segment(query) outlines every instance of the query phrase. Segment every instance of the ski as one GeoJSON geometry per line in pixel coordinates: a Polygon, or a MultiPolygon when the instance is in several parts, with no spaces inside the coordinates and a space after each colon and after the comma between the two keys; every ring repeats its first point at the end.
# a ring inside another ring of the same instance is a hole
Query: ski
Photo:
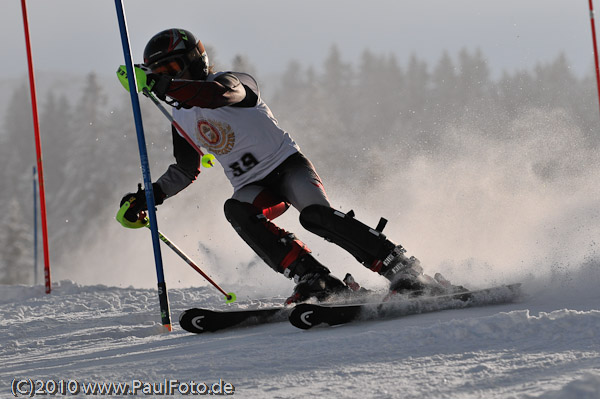
{"type": "Polygon", "coordinates": [[[185,330],[189,332],[198,334],[206,332],[213,332],[225,329],[242,327],[268,323],[281,322],[288,319],[291,308],[285,307],[271,307],[257,309],[222,311],[198,308],[194,308],[186,310],[180,314],[179,321],[180,326],[185,330]]]}
{"type": "Polygon", "coordinates": [[[361,320],[371,320],[395,318],[409,315],[453,309],[491,305],[511,302],[519,297],[521,284],[513,284],[484,289],[434,296],[410,298],[403,297],[399,298],[392,298],[387,301],[369,302],[350,304],[299,304],[290,312],[289,319],[292,325],[301,329],[308,329],[321,324],[326,324],[331,326],[343,324],[361,320]]]}
{"type": "MultiPolygon", "coordinates": [[[[294,306],[285,306],[281,305],[254,309],[222,310],[215,310],[200,308],[193,308],[186,310],[180,314],[179,321],[180,326],[185,330],[189,332],[198,334],[206,332],[213,332],[226,329],[236,328],[271,323],[287,321],[294,306]]],[[[355,301],[364,300],[371,291],[361,289],[350,274],[347,274],[343,281],[347,284],[352,284],[355,288],[342,297],[336,297],[338,301],[345,299],[353,298],[355,301]]]]}

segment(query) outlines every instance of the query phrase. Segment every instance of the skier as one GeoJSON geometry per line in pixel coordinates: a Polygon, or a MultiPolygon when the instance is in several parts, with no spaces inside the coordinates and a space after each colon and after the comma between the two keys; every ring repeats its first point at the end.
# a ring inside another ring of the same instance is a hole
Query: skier
{"type": "MultiPolygon", "coordinates": [[[[313,257],[310,250],[295,235],[276,226],[272,221],[293,205],[300,213],[300,222],[304,228],[344,248],[366,267],[390,280],[390,291],[422,291],[431,285],[441,286],[435,279],[425,279],[417,258],[406,257],[404,248],[388,240],[382,232],[385,222],[383,218],[376,228],[371,228],[355,219],[352,211],[345,214],[331,207],[322,182],[311,162],[305,157],[288,133],[281,128],[262,98],[256,80],[245,72],[214,72],[203,45],[191,32],[181,29],[167,29],[153,36],[145,47],[143,67],[147,74],[147,82],[156,96],[173,107],[173,116],[199,147],[204,147],[220,162],[234,189],[233,196],[224,203],[225,216],[242,239],[275,271],[293,279],[297,284],[287,303],[300,302],[312,297],[322,300],[334,294],[350,292],[350,288],[355,286],[350,276],[343,282],[331,274],[330,270],[313,257]]],[[[172,134],[175,162],[153,185],[155,203],[159,205],[185,188],[195,180],[199,172],[200,155],[173,127],[172,134]]],[[[125,196],[121,202],[129,201],[131,205],[125,217],[134,223],[147,209],[144,189],[125,196]]]]}

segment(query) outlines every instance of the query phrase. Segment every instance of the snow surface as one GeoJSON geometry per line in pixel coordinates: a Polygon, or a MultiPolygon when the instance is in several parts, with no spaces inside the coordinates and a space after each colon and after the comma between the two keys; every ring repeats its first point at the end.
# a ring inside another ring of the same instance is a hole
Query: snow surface
{"type": "MultiPolygon", "coordinates": [[[[516,303],[488,307],[445,311],[396,319],[301,331],[286,322],[199,335],[188,334],[175,323],[179,313],[186,308],[196,306],[226,308],[220,295],[211,287],[169,289],[174,329],[170,334],[161,331],[156,290],[150,289],[109,287],[100,285],[84,286],[66,280],[55,284],[52,294],[45,295],[41,286],[0,286],[0,358],[3,364],[0,374],[0,397],[12,397],[11,384],[14,379],[76,380],[82,383],[122,382],[159,383],[167,379],[212,383],[222,380],[235,386],[234,398],[295,398],[312,397],[359,398],[600,398],[600,292],[596,289],[600,274],[598,263],[591,262],[575,271],[543,281],[536,279],[524,282],[525,298],[516,303]]],[[[266,300],[241,298],[233,307],[266,306],[283,298],[266,300]]]]}

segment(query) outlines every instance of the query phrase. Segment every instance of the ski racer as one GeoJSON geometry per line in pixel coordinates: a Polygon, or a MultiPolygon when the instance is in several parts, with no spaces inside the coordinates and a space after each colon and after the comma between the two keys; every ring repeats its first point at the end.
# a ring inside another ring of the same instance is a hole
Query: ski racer
{"type": "MultiPolygon", "coordinates": [[[[382,232],[386,219],[373,229],[355,219],[353,212],[343,213],[331,207],[322,182],[313,165],[286,131],[281,128],[261,96],[256,80],[248,74],[240,72],[214,72],[203,45],[191,32],[181,29],[169,29],[160,32],[151,38],[145,48],[143,66],[147,74],[147,82],[156,96],[173,107],[172,116],[197,145],[208,150],[222,166],[234,190],[233,196],[224,203],[225,216],[239,235],[272,269],[298,283],[286,303],[305,301],[312,296],[322,301],[333,294],[349,292],[352,281],[342,282],[314,257],[304,243],[293,234],[275,225],[273,221],[291,206],[297,209],[303,227],[348,251],[363,265],[388,279],[391,291],[418,292],[441,283],[423,275],[418,259],[406,256],[404,248],[387,239],[382,232]]],[[[200,155],[173,127],[172,134],[175,161],[153,185],[155,203],[159,205],[191,184],[199,174],[200,155]]],[[[131,205],[124,217],[133,222],[147,209],[144,189],[124,196],[122,202],[129,201],[131,205]]]]}

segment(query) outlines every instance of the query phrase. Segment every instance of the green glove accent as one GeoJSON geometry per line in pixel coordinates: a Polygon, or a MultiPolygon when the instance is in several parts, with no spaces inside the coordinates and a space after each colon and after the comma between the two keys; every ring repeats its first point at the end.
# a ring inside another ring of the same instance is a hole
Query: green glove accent
{"type": "MultiPolygon", "coordinates": [[[[135,66],[134,68],[137,85],[138,92],[141,92],[145,89],[149,90],[152,88],[148,84],[147,80],[147,76],[145,72],[142,68],[135,66]]],[[[129,92],[129,79],[128,81],[126,66],[121,64],[117,70],[117,76],[119,80],[125,89],[129,92]]]]}
{"type": "Polygon", "coordinates": [[[142,220],[138,220],[135,222],[130,222],[124,217],[125,213],[130,207],[130,202],[126,201],[119,210],[116,216],[116,220],[123,226],[127,228],[135,229],[145,227],[149,224],[149,220],[147,216],[142,220]]]}

